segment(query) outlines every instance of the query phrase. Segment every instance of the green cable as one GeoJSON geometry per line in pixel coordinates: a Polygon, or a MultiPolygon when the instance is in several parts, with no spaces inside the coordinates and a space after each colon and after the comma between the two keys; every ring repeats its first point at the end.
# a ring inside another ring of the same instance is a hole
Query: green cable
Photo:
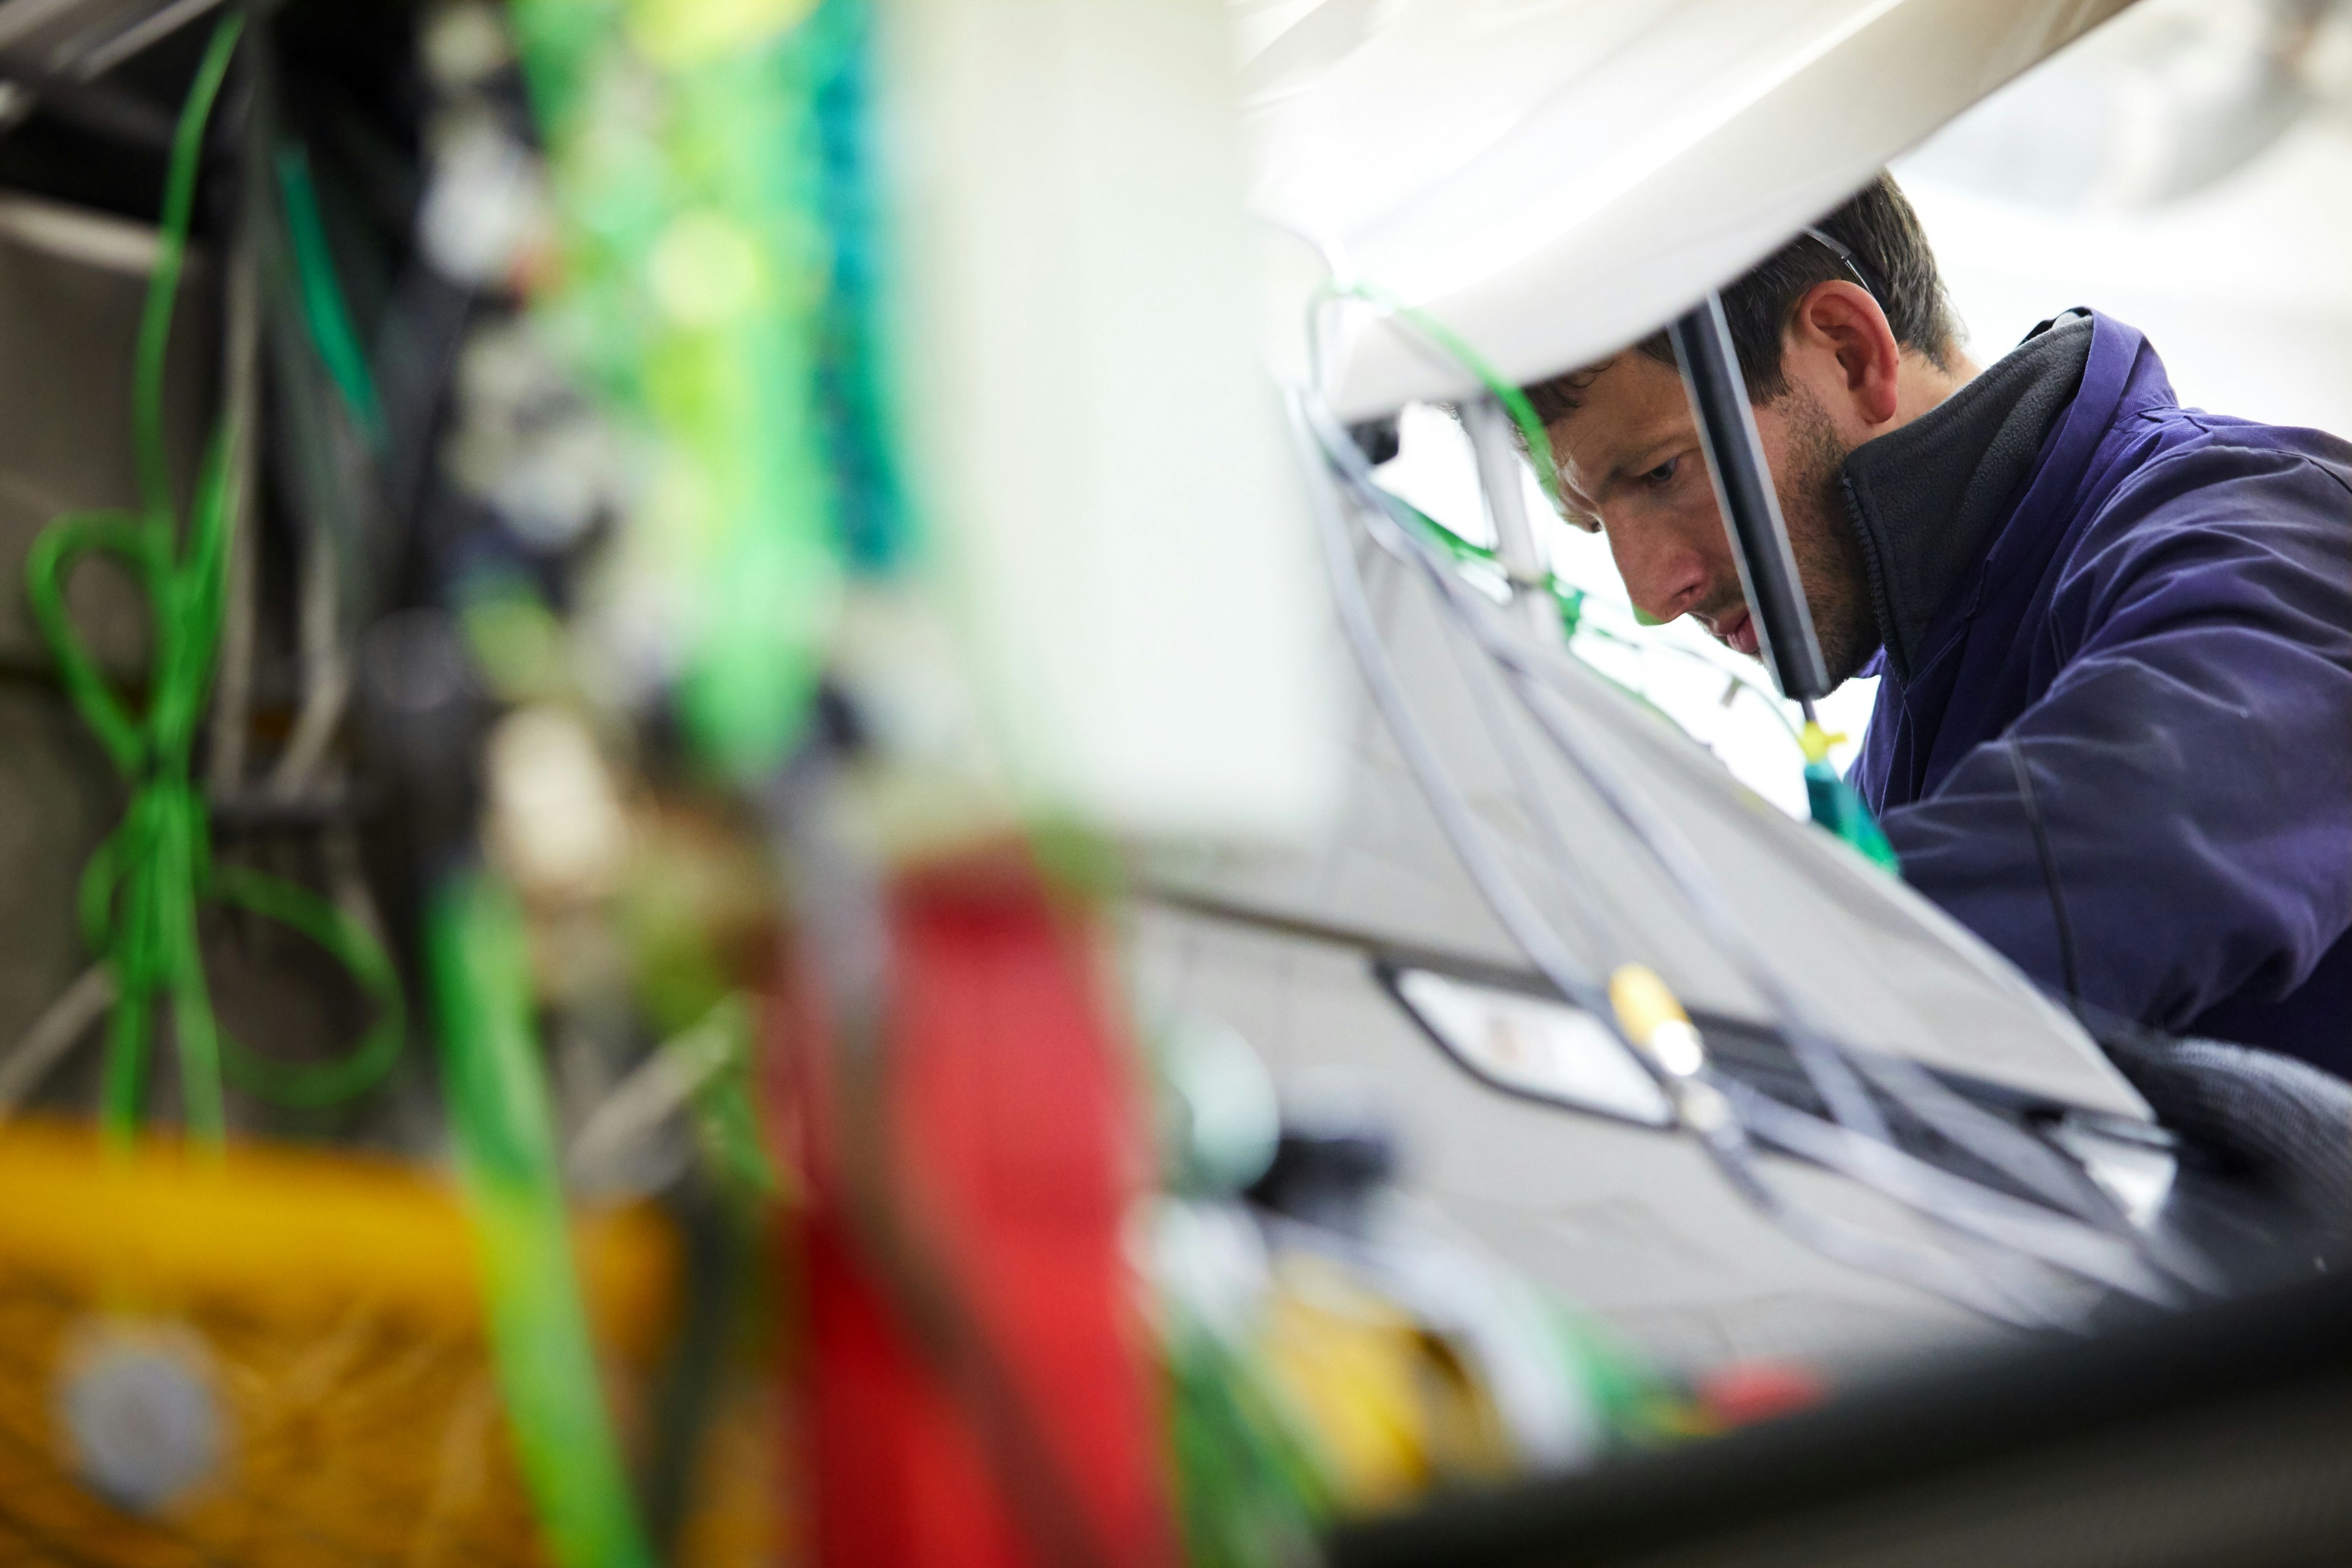
{"type": "Polygon", "coordinates": [[[1311,1557],[1307,1549],[1336,1510],[1330,1480],[1316,1462],[1311,1443],[1288,1417],[1260,1360],[1245,1344],[1228,1343],[1179,1302],[1162,1302],[1169,1321],[1160,1339],[1166,1415],[1177,1509],[1188,1562],[1194,1568],[1276,1568],[1311,1557]]]}
{"type": "MultiPolygon", "coordinates": [[[[1473,542],[1400,497],[1399,501],[1433,541],[1459,561],[1473,560],[1498,567],[1503,564],[1496,550],[1473,542]]],[[[1585,592],[1567,583],[1553,573],[1547,572],[1540,585],[1553,597],[1566,638],[1574,639],[1582,625],[1585,592]]]]}
{"type": "Polygon", "coordinates": [[[357,424],[371,443],[380,446],[384,438],[383,418],[372,374],[336,273],[306,152],[299,143],[289,142],[277,153],[276,170],[290,247],[295,264],[305,321],[312,344],[357,424]]]}
{"type": "Polygon", "coordinates": [[[734,991],[714,1005],[700,1021],[660,1047],[665,1053],[703,1053],[718,1062],[694,1090],[698,1133],[713,1174],[740,1199],[754,1204],[775,1197],[783,1191],[783,1181],[762,1140],[753,1092],[754,1012],[750,997],[734,991]]]}
{"type": "Polygon", "coordinates": [[[491,1342],[502,1397],[511,1417],[521,1465],[557,1562],[564,1568],[652,1568],[653,1559],[638,1527],[619,1447],[602,1399],[596,1361],[570,1245],[565,1202],[532,1021],[527,939],[520,910],[491,879],[465,870],[439,887],[428,910],[426,944],[445,1056],[445,1084],[485,1283],[491,1342]]]}
{"type": "Polygon", "coordinates": [[[177,122],[170,159],[156,256],[141,322],[136,353],[131,411],[140,491],[146,519],[169,523],[173,510],[163,416],[163,379],[179,279],[183,269],[206,127],[243,27],[243,16],[231,13],[216,25],[177,122]]]}
{"type": "Polygon", "coordinates": [[[1357,299],[1406,321],[1465,367],[1507,412],[1520,432],[1544,492],[1556,510],[1564,508],[1563,491],[1546,429],[1522,390],[1506,379],[1458,333],[1433,315],[1405,304],[1386,291],[1361,283],[1349,285],[1328,284],[1318,291],[1318,298],[1357,299]]]}
{"type": "MultiPolygon", "coordinates": [[[[692,607],[676,624],[675,706],[690,753],[725,782],[757,786],[772,777],[799,744],[810,715],[844,574],[819,408],[816,307],[828,285],[814,83],[794,7],[581,5],[575,0],[519,0],[508,12],[547,159],[562,264],[531,302],[603,408],[642,439],[649,467],[670,478],[631,521],[632,547],[670,602],[692,607]]],[[[504,1394],[556,1561],[565,1568],[635,1568],[648,1560],[595,1388],[561,1228],[562,1195],[551,1153],[507,1141],[515,1167],[475,1180],[504,1394]]],[[[452,1086],[463,1125],[489,1124],[539,1090],[519,952],[497,978],[484,952],[521,942],[510,900],[478,875],[448,894],[435,932],[452,1086]]],[[[711,1087],[704,1123],[729,1173],[751,1185],[763,1181],[747,1075],[731,1071],[711,1087]]]]}
{"type": "Polygon", "coordinates": [[[377,1005],[377,1017],[356,1047],[337,1061],[289,1065],[263,1057],[223,1036],[224,1066],[232,1083],[279,1104],[299,1109],[318,1109],[358,1096],[380,1082],[396,1062],[406,1035],[405,1011],[398,974],[388,953],[367,928],[329,901],[292,883],[241,868],[214,868],[208,887],[213,898],[225,906],[240,908],[297,931],[328,952],[377,1005]]]}
{"type": "Polygon", "coordinates": [[[405,1026],[392,963],[364,928],[309,891],[252,871],[214,868],[205,807],[191,770],[191,753],[209,685],[224,611],[227,541],[237,502],[229,455],[240,436],[225,419],[206,442],[184,538],[175,517],[163,430],[163,374],[207,122],[238,42],[243,18],[231,14],[216,25],[177,122],[156,256],[139,332],[131,414],[142,510],[67,513],[37,537],[26,563],[28,605],[56,659],[65,692],[131,790],[124,818],[89,859],[77,899],[84,935],[116,983],[103,1072],[101,1121],[110,1141],[128,1141],[141,1118],[156,1005],[170,1002],[187,1125],[198,1140],[217,1145],[225,1135],[224,1076],[295,1104],[321,1105],[366,1089],[393,1065],[405,1026]],[[378,1021],[356,1052],[340,1062],[296,1067],[269,1062],[221,1037],[203,971],[196,910],[208,898],[249,910],[299,930],[341,960],[379,1006],[378,1021]],[[93,552],[114,556],[139,580],[150,599],[154,650],[146,709],[135,718],[77,636],[64,601],[65,584],[74,564],[93,552]]]}

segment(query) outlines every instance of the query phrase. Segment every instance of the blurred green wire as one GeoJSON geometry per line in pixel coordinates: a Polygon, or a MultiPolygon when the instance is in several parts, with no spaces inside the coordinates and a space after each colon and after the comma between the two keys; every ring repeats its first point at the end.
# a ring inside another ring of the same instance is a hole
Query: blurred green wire
{"type": "Polygon", "coordinates": [[[428,910],[426,944],[445,1058],[444,1082],[483,1271],[495,1363],[525,1475],[562,1568],[651,1568],[653,1559],[638,1526],[619,1447],[608,1418],[569,1240],[565,1201],[533,1025],[526,937],[520,912],[509,896],[479,871],[461,871],[444,880],[428,910]]]}
{"type": "Polygon", "coordinates": [[[372,374],[337,276],[306,151],[298,143],[290,142],[277,151],[276,174],[308,331],[314,347],[359,427],[372,444],[381,446],[384,438],[383,418],[372,374]]]}
{"type": "Polygon", "coordinates": [[[124,820],[90,858],[77,899],[84,937],[110,969],[117,991],[106,1047],[101,1120],[110,1140],[127,1140],[140,1121],[156,1001],[169,995],[188,1127],[199,1140],[217,1145],[225,1132],[223,1078],[294,1105],[325,1105],[369,1088],[395,1060],[405,1027],[397,979],[390,960],[367,929],[314,893],[253,871],[213,866],[205,809],[191,772],[191,749],[208,689],[222,622],[227,544],[237,505],[231,454],[244,435],[224,420],[206,442],[184,538],[176,520],[163,431],[163,397],[167,353],[207,124],[244,26],[239,15],[217,23],[191,87],[173,137],[157,251],[138,337],[131,411],[141,510],[67,513],[38,535],[26,558],[29,608],[56,657],[62,686],[131,789],[124,820]],[[269,1062],[221,1037],[203,971],[196,910],[208,899],[285,923],[327,949],[378,1005],[377,1020],[355,1051],[336,1063],[296,1065],[269,1062]],[[149,595],[154,649],[146,709],[135,719],[76,635],[63,596],[71,566],[89,553],[110,554],[131,570],[149,595]]]}
{"type": "Polygon", "coordinates": [[[563,0],[517,0],[509,13],[544,142],[563,261],[556,284],[533,302],[541,320],[562,322],[562,338],[610,414],[646,438],[649,460],[671,479],[634,525],[649,568],[688,612],[676,616],[675,708],[693,754],[726,783],[757,787],[801,742],[811,713],[845,571],[819,401],[818,310],[833,259],[822,206],[821,143],[803,15],[755,6],[619,6],[563,0]],[[696,33],[704,23],[733,39],[724,47],[696,33]],[[618,110],[620,104],[659,104],[659,113],[618,110]]]}
{"type": "Polygon", "coordinates": [[[1228,1343],[1175,1302],[1162,1301],[1171,1320],[1162,1343],[1170,1439],[1181,1525],[1191,1568],[1279,1568],[1310,1560],[1312,1542],[1336,1510],[1331,1489],[1303,1439],[1286,1417],[1263,1366],[1245,1346],[1228,1343]]]}

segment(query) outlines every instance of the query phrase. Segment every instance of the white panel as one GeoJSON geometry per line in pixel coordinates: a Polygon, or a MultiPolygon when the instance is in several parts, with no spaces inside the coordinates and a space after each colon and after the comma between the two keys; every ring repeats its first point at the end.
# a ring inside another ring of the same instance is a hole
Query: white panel
{"type": "Polygon", "coordinates": [[[920,493],[952,571],[987,701],[1027,805],[1129,833],[1290,838],[1315,829],[1337,795],[1336,681],[1317,625],[1324,602],[1276,395],[1255,356],[1262,312],[1254,231],[1244,206],[1229,18],[1220,0],[903,0],[885,12],[910,299],[900,353],[920,493]]]}
{"type": "MultiPolygon", "coordinates": [[[[2125,0],[1405,0],[1361,11],[1355,29],[1326,28],[1317,51],[1312,14],[1291,30],[1305,42],[1286,58],[1281,37],[1257,54],[1259,205],[1271,220],[1312,236],[1354,276],[1433,312],[1521,382],[1570,368],[1634,341],[1738,273],[1864,184],[1874,170],[2005,81],[2120,8],[2125,0]]],[[[1470,382],[1404,333],[1359,318],[1359,331],[1339,344],[1330,371],[1335,405],[1352,416],[1469,391],[1470,382]]]]}

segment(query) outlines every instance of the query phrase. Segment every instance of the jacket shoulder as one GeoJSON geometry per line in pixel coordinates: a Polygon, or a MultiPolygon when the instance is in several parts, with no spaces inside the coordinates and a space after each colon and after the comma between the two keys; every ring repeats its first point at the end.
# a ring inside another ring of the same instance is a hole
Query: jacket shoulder
{"type": "Polygon", "coordinates": [[[2263,424],[2178,406],[2144,410],[2118,425],[2106,454],[2105,473],[2091,512],[2136,521],[2162,517],[2202,524],[2231,522],[2262,528],[2305,520],[2323,520],[2332,530],[2352,518],[2352,443],[2320,430],[2263,424]]]}
{"type": "Polygon", "coordinates": [[[2137,410],[2132,421],[2152,437],[2143,459],[2149,468],[2173,464],[2207,472],[2219,468],[2252,474],[2293,471],[2297,465],[2307,464],[2338,486],[2352,490],[2352,442],[2318,428],[2274,425],[2175,405],[2137,410]]]}

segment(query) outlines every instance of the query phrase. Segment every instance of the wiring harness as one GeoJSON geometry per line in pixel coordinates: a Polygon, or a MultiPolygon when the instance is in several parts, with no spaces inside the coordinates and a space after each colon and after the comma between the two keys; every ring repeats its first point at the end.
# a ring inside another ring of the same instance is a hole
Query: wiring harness
{"type": "Polygon", "coordinates": [[[103,1122],[111,1137],[128,1139],[142,1114],[156,1005],[168,999],[188,1126],[198,1139],[217,1144],[225,1133],[223,1079],[287,1104],[313,1107],[346,1099],[374,1085],[397,1059],[406,1026],[396,971],[375,936],[342,909],[289,881],[213,860],[203,792],[192,775],[191,754],[221,639],[226,566],[237,505],[236,450],[249,434],[226,418],[207,441],[184,528],[176,516],[162,420],[164,371],[206,127],[238,42],[244,20],[232,14],[216,26],[180,118],[173,143],[161,233],[138,342],[132,416],[142,505],[140,510],[68,513],[42,533],[26,557],[26,586],[33,615],[55,658],[66,692],[131,791],[124,820],[90,859],[78,896],[83,933],[110,975],[114,1000],[105,1054],[103,1122]],[[349,1055],[329,1063],[294,1065],[271,1060],[223,1036],[213,1012],[199,940],[198,910],[211,901],[287,925],[329,952],[373,1002],[376,1019],[349,1055]],[[100,552],[126,566],[148,594],[155,652],[143,710],[135,715],[76,634],[66,603],[67,580],[77,562],[100,552]]]}

